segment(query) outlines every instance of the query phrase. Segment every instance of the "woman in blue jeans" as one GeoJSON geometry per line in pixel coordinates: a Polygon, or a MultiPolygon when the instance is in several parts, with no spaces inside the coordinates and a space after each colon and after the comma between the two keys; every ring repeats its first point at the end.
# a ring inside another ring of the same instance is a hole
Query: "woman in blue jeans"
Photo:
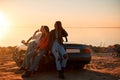
{"type": "Polygon", "coordinates": [[[33,61],[33,63],[29,68],[29,69],[25,71],[25,73],[21,76],[24,77],[30,77],[31,76],[31,72],[33,72],[38,66],[39,62],[42,57],[46,52],[47,47],[48,48],[49,34],[49,30],[48,26],[43,26],[42,36],[41,37],[38,43],[37,42],[36,51],[37,55],[35,57],[33,61]]]}
{"type": "Polygon", "coordinates": [[[27,45],[28,47],[25,54],[25,56],[23,61],[23,63],[21,67],[20,70],[28,69],[30,65],[32,65],[33,62],[33,59],[37,55],[35,54],[35,48],[36,48],[36,46],[39,41],[42,35],[43,30],[42,29],[43,29],[43,26],[41,26],[40,30],[36,30],[31,38],[31,37],[27,40],[27,42],[24,41],[22,41],[23,44],[27,45]],[[32,41],[31,40],[32,40],[32,41]],[[31,42],[30,41],[31,41],[31,42]],[[30,43],[29,43],[30,42],[30,43]]]}
{"type": "Polygon", "coordinates": [[[54,25],[54,27],[55,29],[50,32],[49,48],[52,52],[55,58],[56,67],[57,69],[59,78],[60,78],[64,79],[64,75],[63,70],[66,66],[67,60],[68,60],[68,56],[63,46],[63,37],[65,37],[67,43],[68,40],[67,39],[68,34],[65,30],[65,29],[62,28],[62,23],[60,21],[56,21],[54,25]]]}

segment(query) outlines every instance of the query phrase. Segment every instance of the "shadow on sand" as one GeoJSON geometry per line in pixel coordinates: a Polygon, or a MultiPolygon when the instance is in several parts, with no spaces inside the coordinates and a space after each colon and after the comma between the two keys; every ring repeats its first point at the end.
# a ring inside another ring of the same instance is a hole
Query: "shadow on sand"
{"type": "MultiPolygon", "coordinates": [[[[65,80],[119,80],[120,78],[118,77],[116,77],[110,74],[102,73],[90,70],[84,69],[77,70],[73,69],[72,69],[68,68],[70,69],[65,70],[65,80]]],[[[46,71],[36,72],[36,73],[31,75],[29,78],[23,78],[23,80],[60,80],[58,77],[57,72],[58,71],[54,70],[50,69],[52,70],[46,70],[48,71],[44,70],[46,71]]],[[[22,72],[18,73],[16,74],[21,74],[24,72],[21,71],[22,72]]]]}

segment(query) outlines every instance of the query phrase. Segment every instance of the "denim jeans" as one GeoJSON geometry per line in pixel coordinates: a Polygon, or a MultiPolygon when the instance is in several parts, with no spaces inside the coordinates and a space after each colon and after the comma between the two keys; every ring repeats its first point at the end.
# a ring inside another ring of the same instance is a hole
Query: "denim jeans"
{"type": "Polygon", "coordinates": [[[23,62],[22,67],[29,68],[30,65],[34,63],[31,63],[34,61],[32,61],[36,54],[35,53],[36,44],[35,41],[31,41],[33,42],[29,43],[27,50],[25,54],[25,56],[23,62]]]}
{"type": "Polygon", "coordinates": [[[30,66],[29,71],[34,71],[38,66],[41,58],[42,58],[46,51],[44,50],[40,50],[40,51],[37,56],[36,55],[33,61],[33,64],[30,66]]]}
{"type": "Polygon", "coordinates": [[[65,59],[63,56],[65,53],[66,55],[66,52],[63,46],[61,45],[56,41],[54,41],[52,48],[52,52],[55,57],[55,61],[57,70],[61,70],[63,68],[61,67],[66,67],[66,65],[68,58],[65,59]],[[60,59],[58,58],[62,58],[62,62],[60,59]]]}

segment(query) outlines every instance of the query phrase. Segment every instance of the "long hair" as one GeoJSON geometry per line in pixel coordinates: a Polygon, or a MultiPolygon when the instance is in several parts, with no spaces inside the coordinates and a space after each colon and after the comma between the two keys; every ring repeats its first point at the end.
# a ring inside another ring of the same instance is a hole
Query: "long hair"
{"type": "Polygon", "coordinates": [[[55,29],[57,32],[59,37],[62,36],[62,31],[63,29],[61,21],[56,21],[54,25],[55,29]]]}
{"type": "Polygon", "coordinates": [[[44,26],[45,31],[48,33],[49,33],[49,27],[48,26],[44,26]]]}
{"type": "Polygon", "coordinates": [[[58,31],[63,29],[61,21],[56,21],[54,26],[56,30],[57,28],[58,31]]]}

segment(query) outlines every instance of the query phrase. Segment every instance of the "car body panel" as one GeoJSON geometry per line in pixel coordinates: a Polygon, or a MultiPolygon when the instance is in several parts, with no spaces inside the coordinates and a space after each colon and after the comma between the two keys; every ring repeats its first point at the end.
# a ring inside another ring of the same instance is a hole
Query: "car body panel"
{"type": "Polygon", "coordinates": [[[88,46],[83,44],[64,44],[64,46],[68,54],[69,59],[68,60],[68,61],[73,62],[82,63],[86,64],[90,63],[91,59],[91,54],[90,50],[88,46]],[[70,49],[75,50],[77,51],[73,51],[71,52],[67,51],[67,49],[70,49]],[[87,50],[86,49],[90,51],[87,53],[83,50],[87,50]]]}

